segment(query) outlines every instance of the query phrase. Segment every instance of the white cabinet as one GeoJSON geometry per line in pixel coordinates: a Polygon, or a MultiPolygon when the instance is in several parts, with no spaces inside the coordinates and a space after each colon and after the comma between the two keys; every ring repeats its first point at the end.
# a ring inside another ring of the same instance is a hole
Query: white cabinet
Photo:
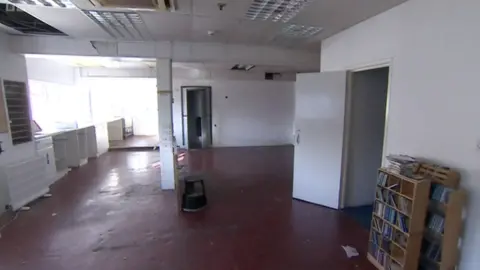
{"type": "Polygon", "coordinates": [[[104,153],[108,152],[110,146],[109,141],[109,134],[108,129],[106,121],[105,123],[102,123],[95,126],[96,137],[97,143],[97,150],[99,154],[100,155],[104,153]]]}
{"type": "Polygon", "coordinates": [[[88,128],[77,129],[78,146],[79,152],[78,152],[80,160],[80,165],[82,165],[86,162],[85,160],[89,157],[88,152],[89,148],[87,136],[87,130],[88,128]]]}
{"type": "Polygon", "coordinates": [[[68,131],[63,134],[66,136],[66,158],[67,166],[73,168],[78,167],[82,165],[80,154],[79,139],[77,134],[77,130],[71,130],[73,131],[68,131]]]}
{"type": "Polygon", "coordinates": [[[35,140],[35,144],[37,155],[37,156],[44,157],[45,166],[46,172],[46,176],[48,180],[50,183],[54,183],[57,179],[57,173],[56,162],[52,137],[45,137],[43,138],[37,139],[35,140]]]}
{"type": "Polygon", "coordinates": [[[107,123],[99,123],[94,126],[87,128],[88,153],[88,158],[95,158],[103,154],[108,151],[109,147],[108,130],[107,123]]]}
{"type": "Polygon", "coordinates": [[[8,188],[9,199],[9,203],[12,207],[14,211],[34,200],[42,196],[48,192],[51,181],[47,176],[46,162],[44,156],[37,156],[22,161],[0,166],[0,176],[6,184],[8,188]]]}
{"type": "Polygon", "coordinates": [[[64,134],[59,134],[52,137],[55,156],[55,163],[57,172],[60,174],[57,178],[57,180],[62,177],[68,172],[67,153],[67,136],[64,134]]]}
{"type": "Polygon", "coordinates": [[[118,119],[108,122],[108,136],[110,141],[120,141],[124,140],[124,120],[125,119],[121,118],[119,119],[118,119]]]}

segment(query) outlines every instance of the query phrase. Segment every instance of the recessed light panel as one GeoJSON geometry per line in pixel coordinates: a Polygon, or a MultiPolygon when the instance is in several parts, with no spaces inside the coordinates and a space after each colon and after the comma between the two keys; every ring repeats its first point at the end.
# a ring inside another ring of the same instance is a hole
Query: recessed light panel
{"type": "Polygon", "coordinates": [[[283,22],[285,23],[293,19],[304,7],[314,0],[253,0],[246,14],[246,17],[252,20],[270,20],[276,22],[283,22]]]}
{"type": "Polygon", "coordinates": [[[285,36],[293,38],[309,38],[314,36],[318,34],[322,29],[321,27],[309,26],[291,24],[282,29],[282,34],[285,36]]]}
{"type": "Polygon", "coordinates": [[[9,0],[7,1],[13,4],[20,4],[33,5],[49,7],[66,8],[75,8],[75,5],[69,0],[9,0]]]}
{"type": "Polygon", "coordinates": [[[85,14],[96,23],[110,35],[115,38],[120,39],[143,40],[150,35],[149,34],[143,21],[138,13],[134,12],[124,12],[102,11],[84,11],[85,14]]]}

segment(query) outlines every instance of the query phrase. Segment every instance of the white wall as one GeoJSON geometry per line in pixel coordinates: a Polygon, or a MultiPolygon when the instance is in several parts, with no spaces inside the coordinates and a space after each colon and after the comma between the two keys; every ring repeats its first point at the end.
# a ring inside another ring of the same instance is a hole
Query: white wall
{"type": "Polygon", "coordinates": [[[477,121],[480,110],[477,102],[480,97],[478,86],[478,74],[480,74],[480,32],[477,27],[480,23],[480,0],[411,0],[406,3],[346,30],[328,39],[322,44],[321,63],[322,71],[338,70],[361,66],[388,59],[392,60],[391,93],[389,99],[389,106],[386,143],[386,153],[404,153],[416,156],[430,158],[459,169],[462,174],[462,186],[469,191],[469,206],[462,252],[461,269],[478,269],[480,265],[480,230],[480,207],[473,207],[480,204],[480,152],[477,146],[480,139],[480,126],[477,121]]]}
{"type": "Polygon", "coordinates": [[[294,82],[270,81],[213,80],[192,80],[178,79],[174,78],[173,82],[174,102],[173,107],[174,133],[179,145],[182,141],[181,86],[212,86],[212,124],[213,146],[219,147],[236,146],[257,146],[290,144],[292,141],[294,109],[294,82]]]}
{"type": "Polygon", "coordinates": [[[77,80],[78,74],[78,69],[67,65],[58,63],[53,60],[39,58],[35,58],[27,57],[26,59],[27,67],[27,71],[29,80],[35,80],[40,81],[60,84],[67,85],[75,85],[77,80]]]}
{"type": "MultiPolygon", "coordinates": [[[[0,32],[0,78],[3,79],[21,81],[28,83],[25,58],[21,55],[10,53],[8,46],[8,36],[0,32]]],[[[22,144],[14,147],[9,133],[0,133],[0,140],[2,143],[2,149],[6,152],[0,153],[0,164],[5,164],[35,156],[35,150],[33,142],[22,144]]],[[[8,203],[8,193],[6,185],[7,184],[2,181],[4,177],[0,176],[0,213],[4,211],[4,205],[8,203]]]]}
{"type": "Polygon", "coordinates": [[[345,206],[350,207],[368,205],[373,203],[376,185],[376,178],[377,170],[381,165],[382,161],[385,121],[386,106],[389,72],[389,68],[383,68],[374,70],[353,73],[352,77],[351,106],[350,117],[348,161],[345,206]]]}

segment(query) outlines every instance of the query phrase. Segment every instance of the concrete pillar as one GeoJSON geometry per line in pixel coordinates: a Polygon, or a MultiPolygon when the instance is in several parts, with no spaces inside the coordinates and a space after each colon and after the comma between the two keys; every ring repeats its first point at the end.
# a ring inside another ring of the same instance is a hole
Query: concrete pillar
{"type": "Polygon", "coordinates": [[[157,77],[157,89],[158,111],[159,130],[160,146],[159,145],[161,168],[161,188],[164,190],[173,190],[175,187],[176,163],[175,158],[176,146],[173,137],[172,99],[172,63],[171,59],[157,59],[156,63],[157,77]]]}

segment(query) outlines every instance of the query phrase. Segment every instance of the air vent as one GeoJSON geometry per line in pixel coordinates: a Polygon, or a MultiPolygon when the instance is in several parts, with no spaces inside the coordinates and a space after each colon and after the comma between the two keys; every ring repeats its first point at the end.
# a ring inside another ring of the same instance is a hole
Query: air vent
{"type": "Polygon", "coordinates": [[[282,35],[293,38],[308,38],[312,37],[316,35],[323,30],[322,29],[321,27],[309,26],[307,26],[291,24],[282,29],[282,35]]]}
{"type": "Polygon", "coordinates": [[[238,65],[234,65],[231,69],[231,70],[244,71],[248,71],[254,68],[256,66],[254,65],[248,65],[236,64],[238,65]]]}
{"type": "Polygon", "coordinates": [[[286,23],[292,19],[313,0],[253,0],[245,16],[249,19],[254,20],[271,20],[274,22],[282,22],[286,23]]]}
{"type": "Polygon", "coordinates": [[[3,83],[3,88],[5,92],[5,100],[7,108],[8,114],[10,131],[12,138],[13,145],[15,145],[27,142],[32,141],[32,133],[30,117],[30,108],[28,98],[26,85],[24,82],[20,82],[4,80],[3,83]]]}
{"type": "Polygon", "coordinates": [[[89,1],[95,5],[93,6],[98,6],[110,8],[124,8],[142,10],[161,10],[176,11],[176,0],[91,0],[89,1]]]}
{"type": "Polygon", "coordinates": [[[0,4],[0,23],[4,25],[26,34],[51,35],[60,35],[65,36],[66,34],[55,28],[47,24],[33,16],[22,10],[9,4],[0,4]]]}
{"type": "Polygon", "coordinates": [[[67,0],[9,0],[7,1],[13,4],[19,4],[32,5],[49,7],[64,8],[75,8],[75,6],[71,1],[67,0]]]}
{"type": "Polygon", "coordinates": [[[96,23],[110,35],[115,38],[120,39],[143,40],[151,36],[150,35],[144,23],[139,14],[133,11],[127,12],[99,11],[84,11],[85,14],[96,23]]]}

